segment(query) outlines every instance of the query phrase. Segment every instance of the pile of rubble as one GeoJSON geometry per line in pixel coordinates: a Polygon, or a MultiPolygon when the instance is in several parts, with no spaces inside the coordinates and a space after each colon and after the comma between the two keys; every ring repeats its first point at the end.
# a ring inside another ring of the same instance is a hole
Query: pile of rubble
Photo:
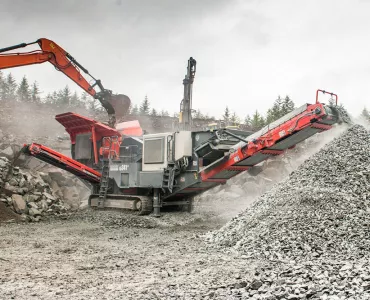
{"type": "Polygon", "coordinates": [[[88,188],[81,187],[82,184],[78,185],[77,180],[71,176],[66,175],[60,171],[53,171],[43,172],[25,169],[13,165],[11,161],[6,157],[0,157],[0,201],[9,209],[20,215],[22,220],[39,222],[42,218],[50,215],[64,217],[70,212],[78,209],[81,201],[81,197],[88,195],[88,188]]]}
{"type": "Polygon", "coordinates": [[[355,125],[307,160],[285,180],[261,196],[245,211],[241,213],[218,231],[207,234],[206,239],[210,245],[224,251],[237,251],[247,258],[266,262],[264,268],[254,280],[257,284],[249,283],[232,291],[244,293],[247,299],[263,299],[270,295],[272,299],[304,299],[308,297],[312,299],[358,299],[370,298],[370,266],[368,262],[370,255],[369,225],[370,213],[370,132],[360,125],[355,125]],[[350,297],[361,294],[360,298],[350,297]],[[337,295],[333,298],[329,295],[337,295]]]}

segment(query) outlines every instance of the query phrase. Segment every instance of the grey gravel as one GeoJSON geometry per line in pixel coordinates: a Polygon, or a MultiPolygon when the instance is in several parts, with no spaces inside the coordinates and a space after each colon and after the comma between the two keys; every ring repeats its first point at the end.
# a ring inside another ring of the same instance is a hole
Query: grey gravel
{"type": "MultiPolygon", "coordinates": [[[[271,299],[364,299],[370,298],[369,290],[370,268],[368,263],[370,246],[369,238],[370,202],[370,132],[360,125],[354,125],[339,137],[335,139],[305,162],[285,180],[261,196],[252,206],[241,213],[219,230],[209,233],[205,237],[211,248],[215,248],[227,253],[239,253],[246,258],[259,260],[263,266],[260,274],[262,285],[258,295],[254,294],[252,299],[265,299],[266,294],[271,293],[271,299]]],[[[249,286],[247,299],[252,296],[253,287],[249,286]]]]}

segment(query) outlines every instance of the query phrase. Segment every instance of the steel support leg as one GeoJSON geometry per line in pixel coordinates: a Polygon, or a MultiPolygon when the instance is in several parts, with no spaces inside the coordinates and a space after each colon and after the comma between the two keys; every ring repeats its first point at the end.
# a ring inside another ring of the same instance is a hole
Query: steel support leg
{"type": "Polygon", "coordinates": [[[153,216],[156,217],[160,217],[160,206],[161,208],[160,202],[159,189],[154,189],[153,198],[153,216]]]}

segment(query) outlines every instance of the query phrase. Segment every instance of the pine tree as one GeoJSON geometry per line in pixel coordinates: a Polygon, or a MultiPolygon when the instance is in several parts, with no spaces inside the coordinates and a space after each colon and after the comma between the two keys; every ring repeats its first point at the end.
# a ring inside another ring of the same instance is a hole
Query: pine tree
{"type": "Polygon", "coordinates": [[[202,120],[206,120],[211,121],[213,117],[210,117],[208,113],[202,116],[202,120]]]}
{"type": "Polygon", "coordinates": [[[31,100],[31,93],[28,82],[27,78],[24,76],[21,81],[17,90],[17,97],[18,101],[25,102],[30,102],[31,100]]]}
{"type": "Polygon", "coordinates": [[[140,114],[143,115],[148,115],[150,110],[150,106],[147,95],[146,94],[145,98],[142,103],[140,107],[140,114]]]}
{"type": "Polygon", "coordinates": [[[200,110],[198,109],[199,110],[195,111],[193,118],[196,119],[201,119],[199,120],[204,119],[204,117],[200,110]]]}
{"type": "Polygon", "coordinates": [[[286,114],[294,110],[295,109],[295,105],[293,101],[292,101],[288,95],[284,98],[284,99],[281,105],[280,117],[284,116],[286,114]]]}
{"type": "Polygon", "coordinates": [[[261,115],[260,118],[259,127],[261,128],[265,126],[266,124],[265,118],[261,115]]]}
{"type": "Polygon", "coordinates": [[[251,125],[252,121],[250,116],[248,114],[245,118],[244,123],[247,127],[251,127],[251,125]]]}
{"type": "Polygon", "coordinates": [[[69,106],[73,108],[80,107],[81,107],[81,102],[77,94],[77,92],[74,92],[70,99],[70,104],[69,106]]]}
{"type": "Polygon", "coordinates": [[[235,112],[234,111],[230,118],[230,122],[232,126],[234,126],[238,125],[239,121],[239,117],[237,116],[235,112]]]}
{"type": "Polygon", "coordinates": [[[55,91],[52,93],[52,104],[57,105],[58,107],[59,103],[59,93],[55,91]]]}
{"type": "Polygon", "coordinates": [[[91,111],[94,111],[95,107],[95,99],[87,93],[82,91],[80,99],[80,103],[81,107],[84,107],[91,111]]]}
{"type": "Polygon", "coordinates": [[[168,117],[169,115],[168,111],[162,110],[160,114],[162,116],[168,117]]]}
{"type": "Polygon", "coordinates": [[[271,113],[273,120],[274,121],[278,119],[282,116],[282,106],[283,100],[279,95],[277,99],[275,101],[273,105],[271,113]]]}
{"type": "Polygon", "coordinates": [[[45,98],[44,102],[47,104],[54,104],[54,100],[52,94],[50,93],[49,92],[45,98]]]}
{"type": "Polygon", "coordinates": [[[266,117],[266,124],[268,124],[272,123],[275,119],[274,112],[273,114],[273,109],[271,108],[269,109],[268,109],[266,117]]]}
{"type": "Polygon", "coordinates": [[[260,113],[256,110],[256,111],[253,115],[251,121],[251,126],[253,130],[257,130],[261,129],[264,125],[264,119],[260,113]]]}
{"type": "Polygon", "coordinates": [[[31,93],[31,101],[35,103],[39,103],[41,101],[40,96],[39,97],[40,92],[37,82],[35,81],[32,86],[31,93]]]}
{"type": "Polygon", "coordinates": [[[6,84],[4,75],[2,71],[0,69],[0,100],[5,100],[4,89],[5,91],[5,86],[6,84]]]}
{"type": "Polygon", "coordinates": [[[329,104],[329,106],[336,106],[336,102],[333,97],[331,97],[328,102],[329,104]]]}
{"type": "Polygon", "coordinates": [[[365,106],[361,114],[366,120],[370,121],[370,114],[366,107],[365,106]]]}
{"type": "Polygon", "coordinates": [[[157,111],[153,108],[151,111],[150,115],[154,117],[158,116],[157,115],[157,111]]]}
{"type": "Polygon", "coordinates": [[[59,91],[58,96],[58,104],[62,106],[69,106],[71,101],[71,92],[67,84],[66,86],[63,90],[59,91]]]}
{"type": "Polygon", "coordinates": [[[5,99],[14,101],[16,98],[16,96],[17,84],[12,74],[10,73],[9,73],[6,79],[6,83],[4,86],[4,91],[5,99]]]}
{"type": "Polygon", "coordinates": [[[226,106],[225,111],[223,117],[224,123],[225,121],[225,123],[227,127],[230,120],[230,112],[228,106],[226,106]]]}

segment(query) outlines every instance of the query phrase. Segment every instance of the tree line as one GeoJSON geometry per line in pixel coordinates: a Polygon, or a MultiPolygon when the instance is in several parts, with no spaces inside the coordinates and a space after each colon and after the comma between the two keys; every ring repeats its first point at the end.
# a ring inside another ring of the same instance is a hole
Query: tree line
{"type": "MultiPolygon", "coordinates": [[[[99,102],[94,100],[90,95],[84,92],[79,96],[76,92],[72,92],[68,85],[57,91],[48,93],[43,98],[41,95],[42,93],[37,82],[30,83],[25,75],[18,84],[11,72],[5,75],[0,70],[0,101],[15,101],[25,103],[49,104],[57,107],[74,108],[80,107],[95,111],[101,111],[103,110],[99,102]]],[[[227,106],[222,119],[226,125],[244,125],[253,129],[258,129],[275,120],[294,109],[294,102],[287,96],[283,99],[279,96],[267,113],[265,117],[257,111],[252,115],[247,115],[243,122],[235,112],[231,113],[227,106]]],[[[170,113],[166,110],[158,110],[151,106],[147,94],[140,104],[131,104],[129,115],[160,117],[169,117],[170,113]]],[[[215,117],[204,114],[199,110],[194,110],[193,115],[193,119],[201,121],[216,121],[215,117]]],[[[178,113],[174,113],[171,117],[178,117],[178,113]]]]}
{"type": "Polygon", "coordinates": [[[78,95],[77,92],[72,92],[68,85],[61,90],[48,93],[45,97],[41,97],[42,93],[37,82],[35,81],[31,84],[25,75],[18,84],[11,72],[5,75],[0,71],[0,101],[7,101],[27,103],[50,104],[60,107],[71,107],[69,108],[83,107],[89,109],[95,108],[94,99],[88,94],[84,92],[82,95],[78,95]]]}
{"type": "Polygon", "coordinates": [[[269,108],[264,116],[257,110],[251,115],[247,114],[243,121],[240,119],[234,111],[232,114],[227,106],[223,115],[223,120],[226,126],[234,126],[243,125],[248,128],[252,130],[257,130],[274,121],[275,121],[295,109],[295,105],[292,99],[287,95],[283,98],[279,95],[273,104],[271,108],[269,108]]]}
{"type": "MultiPolygon", "coordinates": [[[[28,103],[50,104],[57,107],[74,108],[85,108],[91,111],[103,111],[99,102],[84,91],[80,96],[76,92],[72,92],[67,84],[63,89],[49,93],[45,96],[41,97],[42,93],[37,82],[30,83],[25,75],[18,84],[11,73],[4,75],[0,70],[0,101],[14,101],[28,103]]],[[[266,113],[262,115],[257,109],[252,115],[246,115],[243,120],[235,112],[231,112],[227,105],[221,120],[225,126],[242,126],[252,130],[257,130],[289,113],[295,109],[295,102],[287,95],[283,98],[278,96],[266,113]]],[[[158,110],[151,106],[147,94],[140,104],[131,104],[129,115],[160,117],[169,117],[170,113],[166,110],[158,110]]],[[[212,122],[217,120],[215,117],[204,114],[199,110],[194,110],[193,117],[195,120],[212,122]]],[[[370,121],[370,113],[365,107],[362,114],[366,119],[370,121]]],[[[171,117],[178,117],[178,113],[174,113],[171,117]]]]}

